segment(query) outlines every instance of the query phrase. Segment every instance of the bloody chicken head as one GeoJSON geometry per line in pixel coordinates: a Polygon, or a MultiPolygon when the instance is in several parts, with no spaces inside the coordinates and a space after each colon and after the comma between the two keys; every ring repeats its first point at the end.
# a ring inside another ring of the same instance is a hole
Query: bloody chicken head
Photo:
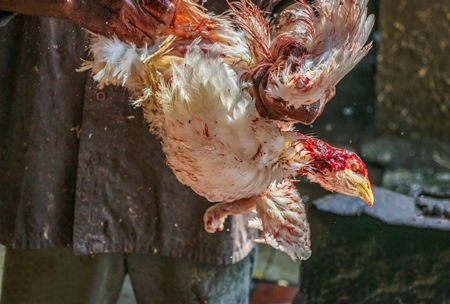
{"type": "Polygon", "coordinates": [[[303,143],[304,147],[309,153],[310,161],[300,173],[306,174],[309,180],[319,183],[322,187],[328,190],[352,196],[360,197],[363,200],[371,207],[374,199],[365,164],[354,152],[339,148],[332,147],[323,141],[316,138],[307,138],[303,143]]]}

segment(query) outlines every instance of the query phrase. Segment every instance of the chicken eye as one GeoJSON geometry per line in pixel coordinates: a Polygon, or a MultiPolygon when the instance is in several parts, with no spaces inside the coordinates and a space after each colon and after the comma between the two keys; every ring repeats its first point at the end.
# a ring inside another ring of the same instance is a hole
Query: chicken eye
{"type": "Polygon", "coordinates": [[[352,162],[351,165],[351,167],[350,167],[352,171],[357,172],[359,172],[361,170],[360,165],[356,162],[352,162]]]}

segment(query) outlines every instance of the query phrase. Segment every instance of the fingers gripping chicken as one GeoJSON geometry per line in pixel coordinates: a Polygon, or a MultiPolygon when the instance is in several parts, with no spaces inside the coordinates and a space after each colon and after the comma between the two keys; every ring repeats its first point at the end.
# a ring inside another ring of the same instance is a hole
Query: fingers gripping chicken
{"type": "Polygon", "coordinates": [[[257,7],[250,2],[243,1],[230,3],[230,14],[217,16],[206,12],[190,0],[178,0],[174,22],[163,30],[163,34],[155,38],[155,44],[150,47],[138,48],[132,44],[124,44],[118,40],[97,36],[91,46],[91,52],[94,56],[94,61],[85,62],[83,69],[91,69],[100,85],[109,84],[125,85],[131,91],[140,91],[158,82],[142,71],[146,70],[144,59],[150,57],[172,36],[168,50],[150,70],[164,74],[172,60],[181,60],[194,39],[201,38],[200,45],[203,50],[209,50],[214,43],[219,46],[217,50],[228,64],[232,65],[241,79],[252,84],[247,89],[253,98],[260,115],[273,119],[294,121],[308,124],[313,122],[322,112],[326,104],[335,95],[335,86],[367,53],[371,46],[365,44],[374,22],[373,15],[367,15],[367,0],[317,0],[308,5],[302,0],[286,8],[273,20],[270,34],[269,25],[257,7]]]}

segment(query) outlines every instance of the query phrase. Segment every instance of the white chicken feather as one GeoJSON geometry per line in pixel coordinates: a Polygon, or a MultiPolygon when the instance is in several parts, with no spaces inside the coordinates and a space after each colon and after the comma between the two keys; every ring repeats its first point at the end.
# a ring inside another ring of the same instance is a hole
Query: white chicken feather
{"type": "MultiPolygon", "coordinates": [[[[197,40],[189,49],[182,64],[172,64],[173,75],[170,83],[161,85],[158,95],[164,114],[164,123],[163,148],[169,164],[180,181],[191,186],[196,192],[213,202],[229,202],[264,192],[273,181],[281,181],[286,175],[287,167],[279,165],[285,146],[285,141],[281,132],[274,121],[265,120],[259,117],[251,97],[242,89],[245,85],[241,83],[235,72],[217,55],[212,57],[210,52],[202,53],[197,40]],[[220,177],[216,174],[220,167],[220,177]],[[197,155],[201,150],[202,156],[197,155]]],[[[298,171],[300,165],[294,163],[289,172],[298,171]]]]}

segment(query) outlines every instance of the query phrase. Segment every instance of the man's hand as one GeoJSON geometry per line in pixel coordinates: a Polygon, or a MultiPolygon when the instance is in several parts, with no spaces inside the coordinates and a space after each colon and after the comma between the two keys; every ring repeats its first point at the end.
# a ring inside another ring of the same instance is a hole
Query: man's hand
{"type": "Polygon", "coordinates": [[[175,12],[175,5],[169,0],[42,0],[38,1],[32,0],[0,0],[0,11],[8,11],[31,15],[61,18],[69,20],[78,25],[94,33],[109,37],[116,35],[121,41],[134,43],[139,46],[143,46],[146,43],[152,43],[152,37],[160,33],[164,27],[172,22],[175,12]]]}
{"type": "Polygon", "coordinates": [[[100,0],[96,1],[90,0],[74,0],[71,10],[73,14],[69,14],[68,19],[78,25],[98,34],[108,37],[115,35],[122,41],[135,43],[139,46],[143,46],[145,42],[152,44],[152,37],[160,33],[164,27],[172,22],[175,12],[175,5],[169,0],[100,0]]]}

